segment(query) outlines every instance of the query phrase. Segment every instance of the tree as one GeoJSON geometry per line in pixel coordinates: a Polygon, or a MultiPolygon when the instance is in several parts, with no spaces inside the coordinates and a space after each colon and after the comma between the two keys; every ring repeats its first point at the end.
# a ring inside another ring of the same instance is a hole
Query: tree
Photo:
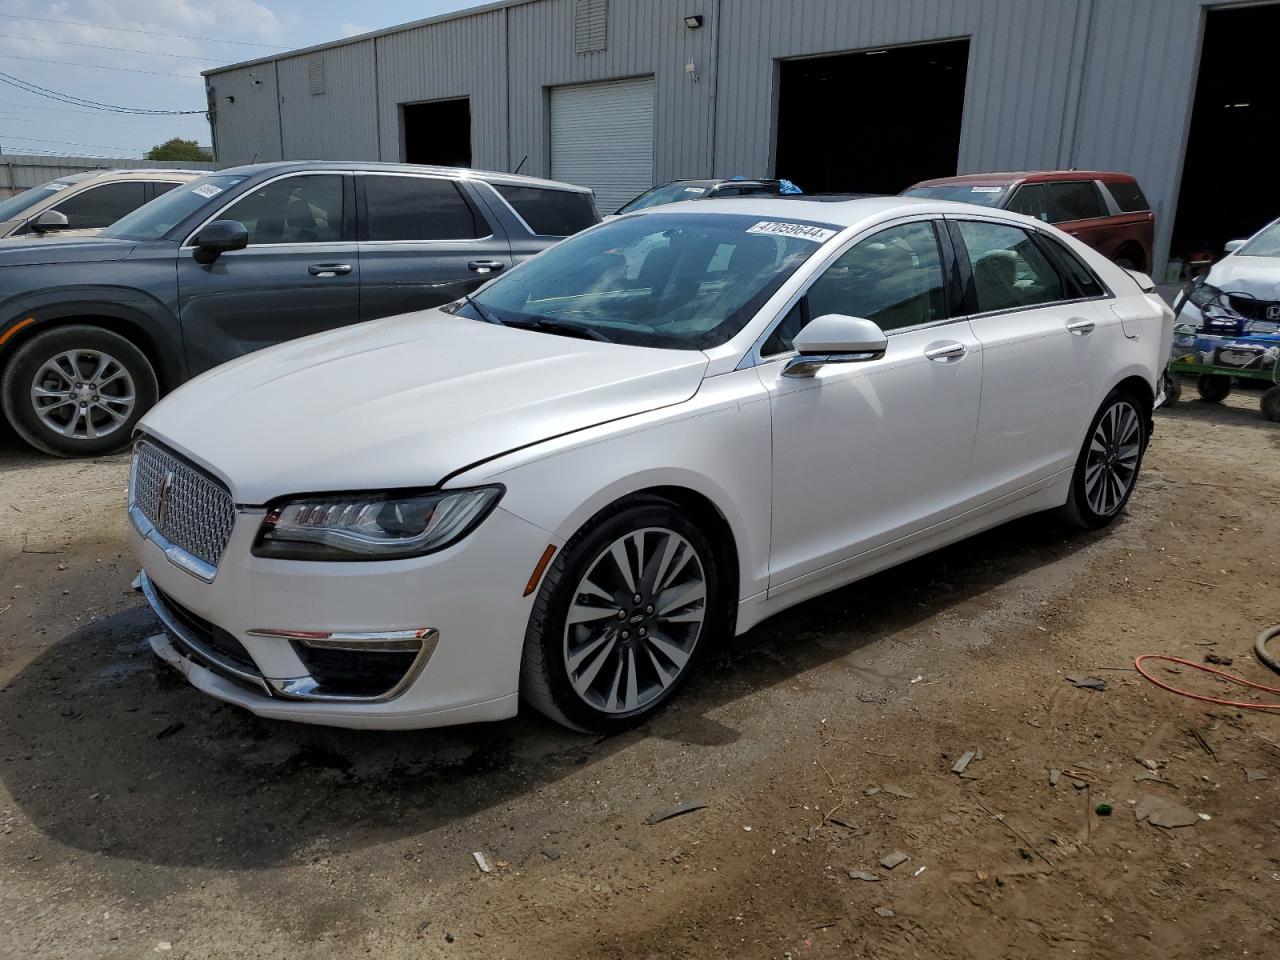
{"type": "Polygon", "coordinates": [[[178,161],[212,161],[213,157],[209,150],[201,146],[194,140],[188,140],[175,137],[150,149],[144,157],[149,160],[178,161]]]}

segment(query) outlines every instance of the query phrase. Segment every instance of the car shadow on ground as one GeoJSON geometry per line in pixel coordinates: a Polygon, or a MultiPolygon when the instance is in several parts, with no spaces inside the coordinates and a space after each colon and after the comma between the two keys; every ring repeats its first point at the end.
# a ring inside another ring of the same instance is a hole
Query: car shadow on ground
{"type": "Polygon", "coordinates": [[[0,690],[0,728],[5,732],[0,771],[12,798],[42,834],[67,847],[156,865],[259,869],[295,862],[322,841],[327,855],[423,833],[540,789],[649,735],[682,744],[730,744],[739,734],[710,716],[721,706],[864,648],[872,655],[886,638],[1079,550],[1099,535],[1070,533],[1046,515],[1017,521],[779,614],[719,650],[666,710],[638,731],[605,739],[569,733],[527,710],[503,723],[413,732],[348,731],[268,721],[200,694],[154,658],[144,640],[159,626],[143,606],[81,628],[46,649],[0,690]]]}

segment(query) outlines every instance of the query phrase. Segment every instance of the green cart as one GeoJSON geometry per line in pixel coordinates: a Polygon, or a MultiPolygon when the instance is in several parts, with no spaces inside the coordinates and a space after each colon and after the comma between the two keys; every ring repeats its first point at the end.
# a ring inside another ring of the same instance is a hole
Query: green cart
{"type": "Polygon", "coordinates": [[[1201,400],[1220,403],[1230,394],[1235,380],[1257,380],[1270,384],[1261,397],[1260,405],[1263,413],[1270,421],[1280,421],[1280,331],[1261,331],[1256,323],[1248,333],[1205,333],[1191,323],[1177,323],[1165,383],[1166,400],[1169,404],[1176,403],[1181,393],[1180,376],[1194,376],[1201,400]]]}

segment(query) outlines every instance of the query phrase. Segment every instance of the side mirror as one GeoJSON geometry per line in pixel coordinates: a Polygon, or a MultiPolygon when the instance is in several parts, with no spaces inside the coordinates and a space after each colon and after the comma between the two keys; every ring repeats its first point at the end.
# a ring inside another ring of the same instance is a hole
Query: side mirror
{"type": "Polygon", "coordinates": [[[68,228],[69,222],[66,215],[58,211],[50,209],[43,212],[31,221],[29,225],[34,232],[42,234],[68,228]]]}
{"type": "Polygon", "coordinates": [[[241,222],[230,220],[219,220],[209,224],[201,230],[195,241],[197,245],[192,257],[198,262],[205,265],[214,263],[222,253],[243,249],[248,245],[248,231],[241,222]]]}
{"type": "Polygon", "coordinates": [[[1231,254],[1235,252],[1246,243],[1246,239],[1241,238],[1231,240],[1225,243],[1223,249],[1226,254],[1231,254]]]}
{"type": "Polygon", "coordinates": [[[799,355],[787,362],[782,375],[795,378],[812,377],[824,364],[862,362],[881,358],[887,350],[887,336],[877,324],[867,319],[837,314],[826,314],[815,319],[805,326],[794,339],[794,346],[799,355]]]}

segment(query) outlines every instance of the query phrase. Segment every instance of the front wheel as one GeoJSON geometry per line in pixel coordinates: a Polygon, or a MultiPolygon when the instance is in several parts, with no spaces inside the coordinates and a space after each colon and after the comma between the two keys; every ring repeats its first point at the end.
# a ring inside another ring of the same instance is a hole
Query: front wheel
{"type": "Polygon", "coordinates": [[[526,635],[522,669],[522,693],[531,706],[570,728],[593,732],[612,732],[637,723],[658,711],[687,679],[721,625],[720,577],[713,548],[699,528],[685,518],[675,505],[659,497],[628,497],[602,512],[569,541],[547,573],[536,600],[526,635]]]}
{"type": "Polygon", "coordinates": [[[72,325],[41,332],[19,348],[5,368],[0,384],[0,404],[15,431],[32,446],[53,455],[67,457],[100,455],[117,450],[128,444],[133,427],[159,396],[156,376],[145,354],[129,340],[109,330],[89,325],[72,325]]]}
{"type": "Polygon", "coordinates": [[[1072,478],[1070,495],[1064,509],[1067,520],[1082,528],[1097,529],[1107,525],[1122,511],[1135,487],[1147,441],[1147,422],[1140,404],[1131,394],[1113,391],[1104,402],[1092,421],[1072,478]]]}

